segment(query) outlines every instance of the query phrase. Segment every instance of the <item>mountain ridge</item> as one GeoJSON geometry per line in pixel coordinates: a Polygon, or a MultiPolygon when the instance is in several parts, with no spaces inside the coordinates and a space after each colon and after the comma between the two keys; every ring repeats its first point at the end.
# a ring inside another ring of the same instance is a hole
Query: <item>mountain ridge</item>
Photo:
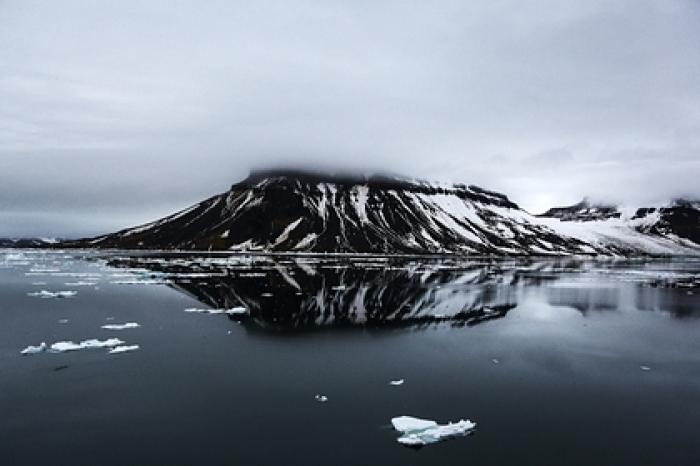
{"type": "MultiPolygon", "coordinates": [[[[562,215],[545,218],[529,214],[503,194],[476,186],[463,184],[445,185],[381,174],[337,174],[281,169],[255,171],[226,191],[159,220],[98,237],[62,242],[61,246],[134,249],[223,250],[238,252],[283,252],[318,253],[553,255],[584,254],[632,255],[637,254],[694,254],[698,248],[693,231],[697,231],[692,214],[684,235],[677,235],[676,220],[664,226],[661,211],[648,212],[628,225],[630,220],[619,215],[606,215],[586,221],[583,230],[565,208],[559,208],[562,215]]],[[[575,205],[591,213],[601,211],[586,205],[575,205]]],[[[688,209],[698,212],[692,204],[688,209]]]]}

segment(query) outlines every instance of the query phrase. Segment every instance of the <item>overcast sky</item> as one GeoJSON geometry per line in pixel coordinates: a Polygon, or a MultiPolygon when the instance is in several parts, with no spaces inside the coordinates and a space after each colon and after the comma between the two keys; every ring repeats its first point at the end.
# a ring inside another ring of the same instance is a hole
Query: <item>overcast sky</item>
{"type": "Polygon", "coordinates": [[[153,219],[225,190],[253,167],[286,163],[335,165],[366,170],[387,170],[425,179],[476,184],[503,192],[530,212],[575,202],[584,196],[636,205],[662,201],[673,196],[700,196],[700,1],[657,0],[458,1],[454,2],[314,1],[52,1],[0,0],[0,236],[32,235],[67,236],[103,232],[153,219]]]}

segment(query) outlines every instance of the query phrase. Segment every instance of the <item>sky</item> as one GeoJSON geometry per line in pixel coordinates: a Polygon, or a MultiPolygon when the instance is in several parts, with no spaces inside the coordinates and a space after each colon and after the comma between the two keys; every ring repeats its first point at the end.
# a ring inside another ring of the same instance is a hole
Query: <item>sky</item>
{"type": "Polygon", "coordinates": [[[661,202],[679,196],[700,198],[700,1],[657,0],[417,1],[130,1],[65,1],[0,0],[0,236],[81,236],[106,232],[152,220],[224,191],[254,168],[295,165],[389,172],[430,180],[475,184],[504,193],[528,211],[539,213],[554,205],[572,204],[584,197],[634,206],[661,202]]]}

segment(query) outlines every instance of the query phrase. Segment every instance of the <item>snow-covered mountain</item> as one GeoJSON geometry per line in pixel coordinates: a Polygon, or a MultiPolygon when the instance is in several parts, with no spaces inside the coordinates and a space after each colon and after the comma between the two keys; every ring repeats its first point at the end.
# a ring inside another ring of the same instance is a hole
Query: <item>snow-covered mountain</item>
{"type": "Polygon", "coordinates": [[[332,175],[290,170],[256,171],[226,192],[212,197],[163,219],[103,236],[63,243],[64,246],[112,248],[256,251],[280,252],[446,254],[490,254],[509,255],[643,253],[668,254],[689,254],[697,251],[697,206],[689,208],[696,213],[696,224],[688,226],[690,233],[679,235],[674,215],[658,209],[652,212],[640,212],[638,218],[607,216],[594,221],[580,222],[558,217],[542,218],[529,214],[504,195],[474,186],[436,184],[385,176],[332,175]],[[671,227],[662,223],[672,218],[671,227]]]}
{"type": "Polygon", "coordinates": [[[623,207],[607,205],[594,205],[585,200],[568,207],[554,208],[539,216],[540,222],[564,235],[577,238],[599,249],[621,254],[633,254],[644,253],[648,254],[695,255],[700,254],[700,202],[681,200],[674,200],[666,205],[650,207],[623,207]]]}
{"type": "Polygon", "coordinates": [[[620,218],[621,214],[617,206],[604,204],[593,204],[586,197],[582,201],[571,206],[551,208],[538,217],[555,218],[566,221],[592,221],[605,220],[611,218],[620,218]]]}

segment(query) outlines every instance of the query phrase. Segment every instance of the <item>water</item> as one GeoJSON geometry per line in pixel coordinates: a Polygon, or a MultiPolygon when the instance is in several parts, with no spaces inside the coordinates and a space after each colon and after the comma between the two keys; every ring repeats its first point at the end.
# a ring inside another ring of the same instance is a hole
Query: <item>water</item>
{"type": "Polygon", "coordinates": [[[228,257],[223,255],[142,255],[0,250],[0,463],[4,465],[460,465],[464,464],[603,465],[698,465],[700,456],[700,262],[689,260],[601,261],[579,260],[428,260],[369,258],[228,257]],[[398,444],[389,420],[403,414],[445,422],[470,419],[478,424],[474,434],[414,450],[398,444]],[[27,345],[117,337],[141,349],[116,355],[103,348],[20,356],[27,345]],[[225,309],[242,305],[248,309],[248,316],[183,312],[189,308],[225,309]],[[39,291],[78,291],[73,298],[43,298],[27,294],[39,291]],[[101,330],[102,325],[137,321],[141,327],[119,331],[101,330]],[[324,404],[315,400],[317,393],[329,397],[324,404]],[[403,378],[404,385],[392,386],[389,381],[403,378]]]}

